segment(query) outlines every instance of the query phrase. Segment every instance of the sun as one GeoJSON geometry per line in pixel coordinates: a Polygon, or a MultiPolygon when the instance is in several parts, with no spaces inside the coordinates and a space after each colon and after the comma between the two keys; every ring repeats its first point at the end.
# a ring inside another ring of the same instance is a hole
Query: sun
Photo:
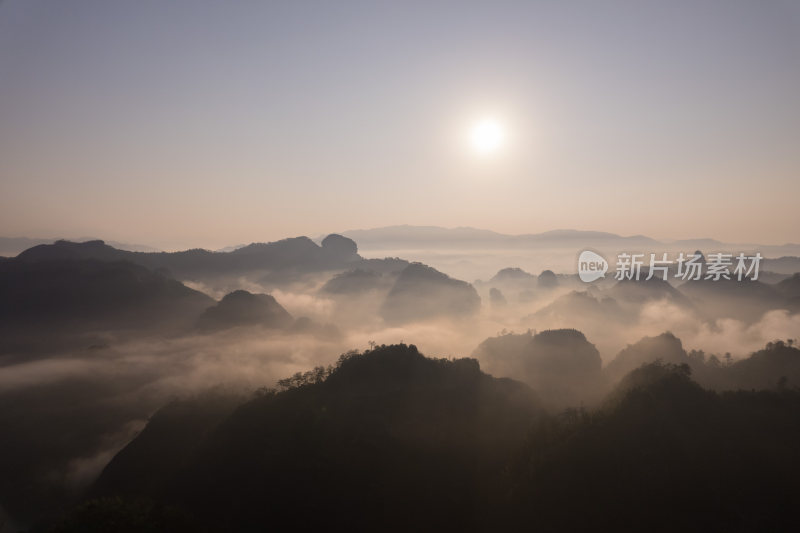
{"type": "Polygon", "coordinates": [[[490,155],[496,153],[504,146],[506,139],[506,131],[504,125],[498,120],[491,118],[484,118],[474,123],[469,130],[468,138],[471,147],[478,155],[490,155]]]}

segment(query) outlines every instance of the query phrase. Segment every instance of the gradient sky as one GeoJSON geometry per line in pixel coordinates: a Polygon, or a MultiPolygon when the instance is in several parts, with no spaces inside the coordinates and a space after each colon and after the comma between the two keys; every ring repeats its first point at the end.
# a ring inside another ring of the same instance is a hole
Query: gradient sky
{"type": "Polygon", "coordinates": [[[561,228],[592,229],[665,238],[713,237],[728,241],[779,244],[800,239],[800,3],[793,1],[533,2],[269,2],[0,0],[0,236],[90,236],[169,247],[209,247],[396,224],[482,227],[508,233],[529,233],[561,228]],[[470,123],[489,114],[507,124],[508,144],[501,153],[481,159],[463,141],[470,123]]]}

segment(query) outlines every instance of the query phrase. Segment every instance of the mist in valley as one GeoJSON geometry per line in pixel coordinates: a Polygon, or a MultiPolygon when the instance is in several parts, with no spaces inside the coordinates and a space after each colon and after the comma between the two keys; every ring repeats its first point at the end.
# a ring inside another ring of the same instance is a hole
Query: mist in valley
{"type": "Polygon", "coordinates": [[[661,280],[615,281],[612,273],[595,283],[583,283],[574,273],[545,270],[536,274],[509,265],[483,280],[461,281],[422,263],[395,258],[362,258],[354,241],[334,234],[319,244],[293,239],[260,245],[238,252],[200,254],[188,263],[184,254],[127,254],[98,241],[41,245],[0,264],[4,333],[0,349],[0,418],[6,431],[0,450],[4,479],[1,496],[8,529],[53,522],[87,496],[127,492],[125,477],[106,482],[103,471],[148,433],[143,431],[166,409],[189,409],[175,424],[208,418],[206,432],[242,406],[266,396],[289,394],[287,390],[320,385],[341,370],[342,354],[378,354],[394,346],[412,346],[415,353],[450,362],[474,360],[476,371],[525,386],[542,417],[598,410],[629,373],[649,364],[688,368],[693,380],[708,390],[793,390],[800,381],[800,360],[792,343],[800,325],[796,304],[796,277],[783,275],[780,282],[753,291],[730,285],[696,295],[681,284],[661,280]],[[185,278],[173,278],[172,271],[183,269],[185,278]]]}
{"type": "Polygon", "coordinates": [[[726,531],[795,531],[800,488],[800,238],[798,133],[800,129],[800,2],[479,1],[449,2],[128,2],[0,0],[0,533],[247,533],[257,531],[726,531]]]}

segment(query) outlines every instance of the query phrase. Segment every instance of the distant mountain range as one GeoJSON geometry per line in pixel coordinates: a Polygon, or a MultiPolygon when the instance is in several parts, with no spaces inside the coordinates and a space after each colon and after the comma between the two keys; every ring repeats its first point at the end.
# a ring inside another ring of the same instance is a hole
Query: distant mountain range
{"type": "MultiPolygon", "coordinates": [[[[562,229],[530,234],[505,234],[489,230],[467,227],[448,228],[435,226],[395,225],[377,228],[342,231],[338,234],[355,241],[362,250],[439,249],[483,249],[488,248],[511,249],[579,247],[611,248],[621,250],[645,249],[649,252],[696,249],[715,251],[759,251],[769,257],[800,256],[800,243],[787,243],[779,245],[769,245],[754,243],[730,243],[711,238],[700,238],[676,240],[659,240],[643,235],[624,236],[608,232],[562,229]]],[[[14,237],[0,237],[0,256],[13,256],[36,245],[49,244],[65,239],[14,237]]],[[[148,245],[105,241],[109,245],[121,250],[136,252],[161,252],[156,248],[148,245]]],[[[251,245],[241,243],[214,250],[218,252],[232,252],[251,245]]],[[[85,237],[76,239],[66,239],[75,242],[85,242],[99,239],[85,237]]],[[[313,239],[320,243],[324,236],[313,239]]]]}
{"type": "Polygon", "coordinates": [[[204,311],[216,303],[212,298],[188,287],[160,272],[126,261],[91,259],[76,260],[70,259],[31,262],[18,259],[0,261],[0,355],[12,353],[25,353],[65,345],[65,338],[95,331],[118,330],[142,330],[161,331],[187,328],[204,311]]]}
{"type": "Polygon", "coordinates": [[[297,237],[269,243],[254,243],[230,252],[214,252],[198,249],[175,252],[135,252],[119,249],[99,240],[78,243],[66,241],[57,241],[52,244],[40,244],[19,253],[15,260],[27,263],[58,260],[75,260],[128,261],[155,270],[162,270],[179,279],[202,279],[209,276],[234,275],[255,271],[269,271],[316,272],[366,264],[379,268],[379,262],[362,259],[357,252],[357,246],[352,240],[336,235],[329,235],[320,246],[307,237],[297,237]]]}
{"type": "MultiPolygon", "coordinates": [[[[38,238],[16,237],[0,237],[0,256],[15,256],[23,251],[35,246],[43,244],[51,244],[57,241],[65,239],[59,238],[38,238]]],[[[117,249],[135,252],[156,252],[161,251],[156,248],[141,244],[136,244],[124,243],[116,241],[107,241],[107,243],[117,249]]],[[[82,237],[75,239],[69,239],[74,242],[84,242],[98,240],[97,238],[87,237],[82,237]]]]}
{"type": "Polygon", "coordinates": [[[434,226],[397,225],[371,229],[345,231],[340,234],[355,240],[362,250],[372,249],[377,250],[427,249],[433,247],[440,249],[484,249],[489,248],[510,249],[559,248],[583,248],[590,247],[615,250],[656,252],[676,250],[701,249],[713,251],[759,251],[766,256],[777,257],[788,255],[800,255],[800,244],[790,243],[779,245],[766,245],[754,243],[728,243],[709,238],[674,240],[658,240],[642,235],[623,236],[608,232],[561,229],[541,233],[512,235],[468,227],[447,228],[434,226]]]}
{"type": "Polygon", "coordinates": [[[230,252],[191,250],[180,252],[133,252],[117,249],[98,240],[79,243],[64,241],[34,246],[12,258],[3,258],[0,265],[0,355],[30,342],[30,337],[15,335],[44,327],[64,333],[121,329],[186,329],[194,325],[202,331],[215,331],[245,325],[260,325],[267,328],[288,329],[298,333],[335,333],[332,329],[300,317],[297,321],[269,294],[254,294],[241,290],[232,291],[218,302],[203,293],[186,286],[177,280],[211,280],[248,274],[289,283],[310,275],[334,275],[324,287],[325,293],[342,294],[377,290],[384,301],[380,313],[387,321],[398,324],[433,318],[473,315],[480,309],[480,298],[472,286],[427,266],[398,259],[365,259],[358,255],[356,242],[336,234],[327,236],[320,245],[305,237],[249,245],[230,252]]]}
{"type": "Polygon", "coordinates": [[[675,254],[681,251],[761,253],[764,258],[760,271],[788,275],[800,271],[800,244],[767,245],[727,243],[712,239],[661,241],[642,235],[624,236],[598,231],[556,230],[537,234],[509,235],[473,228],[446,228],[430,226],[392,226],[383,228],[350,231],[321,238],[296,237],[273,242],[232,246],[216,251],[197,249],[174,252],[157,252],[148,247],[93,240],[80,243],[20,238],[0,238],[0,256],[24,248],[17,256],[26,260],[73,258],[112,260],[126,260],[154,269],[164,269],[178,279],[201,280],[210,276],[233,275],[260,270],[278,273],[291,271],[306,272],[356,268],[380,272],[400,271],[411,261],[422,262],[459,279],[485,279],[488,274],[510,266],[520,267],[534,273],[547,269],[560,273],[575,272],[577,253],[583,249],[592,249],[605,255],[612,264],[617,253],[626,252],[675,254]],[[405,260],[384,258],[402,256],[405,260]]]}

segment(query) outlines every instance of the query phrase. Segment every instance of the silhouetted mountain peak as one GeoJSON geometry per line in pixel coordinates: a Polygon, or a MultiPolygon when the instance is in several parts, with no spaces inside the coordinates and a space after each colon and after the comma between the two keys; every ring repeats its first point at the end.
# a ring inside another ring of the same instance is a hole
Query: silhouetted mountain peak
{"type": "Polygon", "coordinates": [[[674,302],[684,305],[689,305],[688,301],[683,294],[668,282],[656,276],[647,280],[644,275],[642,279],[623,279],[619,281],[612,287],[610,291],[613,297],[619,300],[640,303],[648,300],[661,299],[668,299],[674,302]]]}
{"type": "Polygon", "coordinates": [[[221,275],[254,272],[312,272],[343,269],[361,260],[354,241],[337,235],[330,235],[321,247],[307,237],[301,236],[268,243],[252,243],[229,252],[213,252],[201,249],[188,250],[177,252],[130,252],[116,249],[100,241],[91,241],[80,243],[63,241],[35,246],[19,254],[18,259],[30,261],[77,259],[94,259],[106,261],[126,260],[154,270],[164,268],[179,278],[193,280],[215,278],[221,275]]]}
{"type": "MultiPolygon", "coordinates": [[[[77,254],[71,258],[59,260],[31,260],[19,259],[3,262],[0,271],[0,315],[6,323],[17,322],[21,324],[54,324],[79,323],[88,326],[130,326],[172,321],[192,320],[214,300],[204,294],[189,288],[159,272],[154,272],[140,265],[125,261],[110,261],[78,258],[77,254]]],[[[82,244],[69,243],[57,246],[68,246],[70,250],[85,250],[92,247],[100,249],[105,245],[97,243],[86,247],[82,244]]],[[[47,254],[48,248],[41,252],[47,254]]]]}
{"type": "Polygon", "coordinates": [[[740,360],[727,367],[735,385],[744,388],[762,389],[767,388],[797,388],[800,384],[800,350],[794,346],[794,341],[776,341],[767,343],[765,348],[754,353],[748,358],[740,360]]]}
{"type": "Polygon", "coordinates": [[[260,254],[266,252],[301,253],[312,253],[320,248],[310,238],[303,236],[299,236],[266,243],[261,242],[248,244],[228,253],[231,255],[239,255],[260,254]]]}
{"type": "Polygon", "coordinates": [[[322,248],[330,251],[345,258],[350,258],[355,261],[359,258],[357,252],[358,251],[356,242],[346,237],[336,234],[330,234],[322,240],[321,244],[322,248]]]}
{"type": "Polygon", "coordinates": [[[85,247],[101,247],[105,246],[105,241],[98,239],[93,239],[77,243],[66,239],[57,239],[53,244],[60,246],[66,245],[79,244],[85,247]]]}
{"type": "Polygon", "coordinates": [[[584,343],[588,342],[584,334],[580,331],[576,329],[554,329],[540,332],[533,337],[532,341],[538,343],[552,345],[563,345],[566,343],[584,343]]]}
{"type": "Polygon", "coordinates": [[[792,298],[796,298],[800,297],[800,273],[795,273],[790,277],[783,280],[776,284],[776,288],[786,296],[792,298]]]}
{"type": "Polygon", "coordinates": [[[371,270],[366,270],[357,268],[340,273],[336,275],[326,282],[320,290],[325,293],[334,294],[355,294],[379,288],[383,283],[382,275],[371,270]]]}
{"type": "Polygon", "coordinates": [[[401,273],[399,279],[419,281],[423,280],[436,281],[446,281],[453,280],[449,276],[431,267],[418,262],[411,262],[401,273]]]}
{"type": "Polygon", "coordinates": [[[18,255],[16,259],[27,261],[93,259],[109,261],[126,259],[128,255],[133,253],[119,250],[108,245],[103,240],[95,240],[83,242],[75,242],[64,240],[58,240],[51,244],[41,244],[25,250],[18,255]]]}
{"type": "Polygon", "coordinates": [[[223,329],[243,325],[259,325],[271,328],[281,328],[289,326],[292,322],[292,316],[269,294],[253,294],[243,290],[238,290],[228,294],[214,306],[206,310],[198,321],[198,327],[205,330],[223,329]]]}
{"type": "Polygon", "coordinates": [[[509,267],[500,269],[490,281],[494,282],[513,281],[521,281],[519,280],[528,281],[533,280],[535,277],[531,274],[517,267],[509,267]]]}
{"type": "Polygon", "coordinates": [[[472,354],[486,362],[492,375],[512,376],[527,383],[548,402],[557,407],[576,406],[583,402],[596,400],[601,392],[601,371],[602,363],[598,350],[586,338],[582,332],[574,329],[553,329],[538,333],[510,334],[487,339],[472,354]]]}
{"type": "Polygon", "coordinates": [[[558,286],[558,279],[555,273],[551,270],[543,270],[539,275],[537,279],[538,286],[542,288],[552,288],[558,286]]]}
{"type": "Polygon", "coordinates": [[[302,525],[345,524],[356,530],[414,529],[422,512],[427,524],[436,524],[438,530],[453,524],[467,528],[462,511],[474,502],[474,493],[464,493],[464,482],[476,486],[472,476],[507,460],[520,446],[532,421],[543,415],[533,391],[519,382],[494,378],[481,372],[477,361],[470,359],[451,360],[426,358],[412,345],[400,344],[342,355],[336,367],[293,379],[289,389],[261,396],[243,405],[219,423],[215,412],[203,417],[204,409],[180,409],[193,417],[189,421],[174,417],[175,408],[161,411],[149,423],[147,429],[112,460],[96,485],[98,491],[114,494],[136,494],[141,487],[152,487],[166,503],[179,502],[208,521],[211,530],[243,531],[256,520],[268,501],[270,523],[289,530],[303,509],[314,509],[302,525]],[[421,478],[426,484],[421,496],[416,489],[421,478]],[[187,432],[174,439],[178,427],[187,432]]]}
{"type": "Polygon", "coordinates": [[[602,320],[621,316],[625,312],[614,298],[606,296],[585,290],[581,291],[573,290],[556,298],[553,302],[528,317],[537,319],[548,318],[581,318],[593,320],[602,320]]]}
{"type": "Polygon", "coordinates": [[[654,408],[658,411],[668,411],[670,415],[691,410],[698,407],[705,407],[703,399],[713,397],[713,393],[707,392],[691,378],[692,370],[687,363],[671,363],[658,360],[641,365],[625,375],[604,400],[603,405],[605,409],[641,411],[641,403],[646,402],[649,410],[654,408]]]}
{"type": "Polygon", "coordinates": [[[636,343],[629,345],[618,353],[616,357],[607,365],[607,370],[612,377],[619,378],[644,364],[652,363],[658,360],[665,363],[682,365],[690,362],[687,354],[683,348],[681,340],[670,332],[666,332],[657,336],[651,337],[644,337],[636,343]]]}
{"type": "Polygon", "coordinates": [[[504,307],[507,305],[507,301],[501,290],[494,287],[490,287],[489,296],[492,306],[497,307],[504,307]]]}
{"type": "Polygon", "coordinates": [[[480,299],[474,287],[468,283],[451,277],[429,266],[419,263],[411,263],[399,274],[381,309],[381,314],[385,320],[395,323],[402,323],[440,317],[448,317],[453,318],[474,315],[480,309],[480,299]]]}

